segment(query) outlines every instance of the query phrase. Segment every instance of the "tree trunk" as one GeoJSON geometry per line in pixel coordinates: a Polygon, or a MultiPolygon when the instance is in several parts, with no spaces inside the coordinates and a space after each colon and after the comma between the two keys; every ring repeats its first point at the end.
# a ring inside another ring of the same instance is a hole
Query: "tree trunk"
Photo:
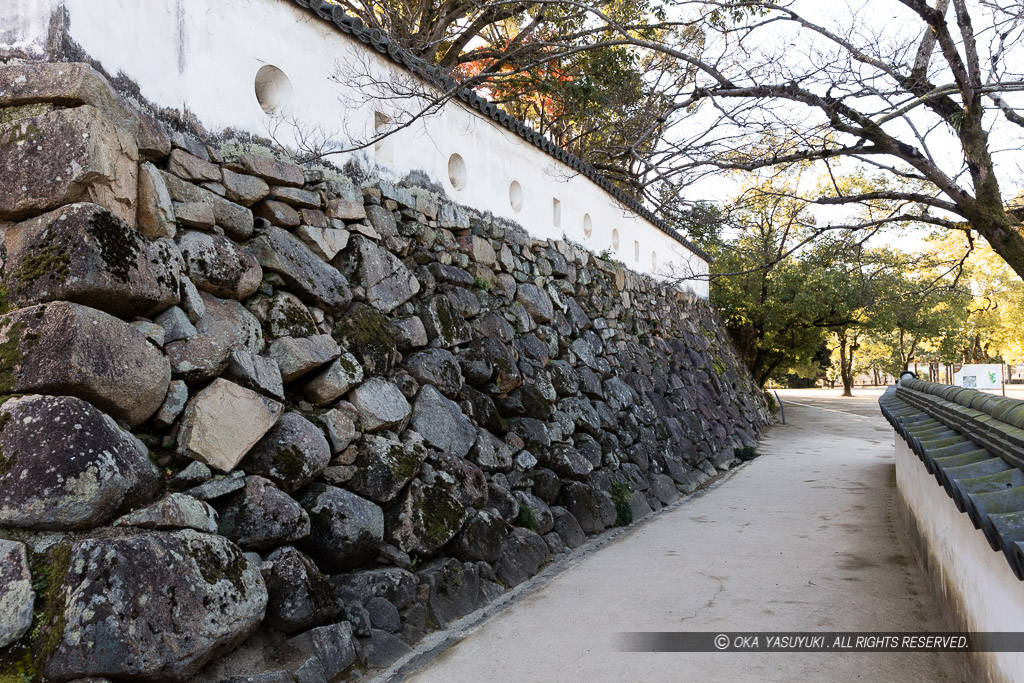
{"type": "Polygon", "coordinates": [[[840,367],[840,371],[843,387],[842,397],[852,397],[853,377],[853,358],[854,352],[852,343],[848,345],[848,340],[846,334],[839,334],[840,367]]]}

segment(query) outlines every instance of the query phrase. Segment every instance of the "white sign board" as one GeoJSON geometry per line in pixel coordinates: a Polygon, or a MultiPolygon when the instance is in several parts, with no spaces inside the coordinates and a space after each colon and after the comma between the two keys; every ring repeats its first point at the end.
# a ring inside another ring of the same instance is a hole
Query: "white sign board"
{"type": "Polygon", "coordinates": [[[978,389],[1000,389],[1003,383],[1002,374],[1002,364],[972,364],[963,366],[954,376],[954,384],[959,387],[978,389]]]}

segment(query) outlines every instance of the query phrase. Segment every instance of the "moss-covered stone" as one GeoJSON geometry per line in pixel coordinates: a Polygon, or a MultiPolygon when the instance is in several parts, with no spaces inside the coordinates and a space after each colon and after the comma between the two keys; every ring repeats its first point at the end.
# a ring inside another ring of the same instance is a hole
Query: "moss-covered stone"
{"type": "Polygon", "coordinates": [[[58,237],[50,231],[36,247],[19,262],[16,268],[7,279],[12,292],[18,296],[24,296],[31,285],[41,278],[46,278],[52,283],[61,284],[67,278],[71,261],[70,251],[66,244],[58,237]]]}
{"type": "Polygon", "coordinates": [[[0,394],[9,394],[13,389],[17,380],[16,374],[26,350],[22,345],[28,341],[23,338],[27,326],[26,322],[20,320],[14,321],[8,317],[0,321],[0,335],[3,335],[3,341],[0,341],[0,394]]]}
{"type": "Polygon", "coordinates": [[[123,222],[106,212],[92,214],[89,220],[89,233],[96,242],[107,270],[112,276],[123,283],[128,283],[132,272],[136,269],[140,251],[139,242],[142,238],[123,222]]]}
{"type": "Polygon", "coordinates": [[[225,580],[231,583],[241,596],[245,596],[247,592],[244,574],[248,567],[248,561],[242,553],[234,546],[226,545],[218,549],[227,551],[226,557],[205,542],[187,542],[182,545],[194,560],[200,573],[207,584],[213,586],[220,582],[225,580]]]}
{"type": "Polygon", "coordinates": [[[354,304],[349,308],[348,312],[340,317],[333,330],[333,336],[338,343],[357,357],[368,375],[384,375],[391,371],[397,359],[398,349],[386,318],[371,307],[360,304],[354,304]]]}
{"type": "Polygon", "coordinates": [[[616,513],[615,526],[628,526],[633,520],[633,515],[630,503],[633,492],[632,488],[627,482],[613,482],[611,485],[611,494],[612,500],[615,506],[616,513]]]}

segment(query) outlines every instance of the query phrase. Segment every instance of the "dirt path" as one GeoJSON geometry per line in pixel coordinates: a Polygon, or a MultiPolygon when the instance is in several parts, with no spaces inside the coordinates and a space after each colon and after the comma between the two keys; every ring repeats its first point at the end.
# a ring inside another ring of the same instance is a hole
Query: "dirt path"
{"type": "Polygon", "coordinates": [[[546,586],[522,598],[420,670],[410,679],[419,683],[477,681],[909,681],[960,681],[962,664],[959,655],[852,653],[620,653],[619,634],[625,631],[940,631],[944,629],[922,574],[895,520],[892,431],[877,412],[877,392],[865,391],[856,399],[838,399],[835,392],[786,392],[788,425],[774,427],[760,446],[764,454],[721,485],[640,527],[557,576],[546,586]]]}

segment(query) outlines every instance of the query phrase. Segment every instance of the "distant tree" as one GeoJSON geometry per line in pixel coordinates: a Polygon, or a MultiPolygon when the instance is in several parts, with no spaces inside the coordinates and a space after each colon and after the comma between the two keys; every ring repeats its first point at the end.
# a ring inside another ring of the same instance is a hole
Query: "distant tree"
{"type": "Polygon", "coordinates": [[[719,310],[740,354],[758,383],[763,387],[770,377],[785,375],[795,367],[813,365],[828,331],[857,322],[857,283],[851,278],[846,259],[855,244],[849,232],[835,233],[828,239],[808,244],[808,234],[814,233],[814,223],[805,203],[791,199],[792,178],[774,178],[752,186],[731,206],[725,220],[724,238],[708,245],[715,260],[716,274],[712,280],[711,301],[719,310]]]}

